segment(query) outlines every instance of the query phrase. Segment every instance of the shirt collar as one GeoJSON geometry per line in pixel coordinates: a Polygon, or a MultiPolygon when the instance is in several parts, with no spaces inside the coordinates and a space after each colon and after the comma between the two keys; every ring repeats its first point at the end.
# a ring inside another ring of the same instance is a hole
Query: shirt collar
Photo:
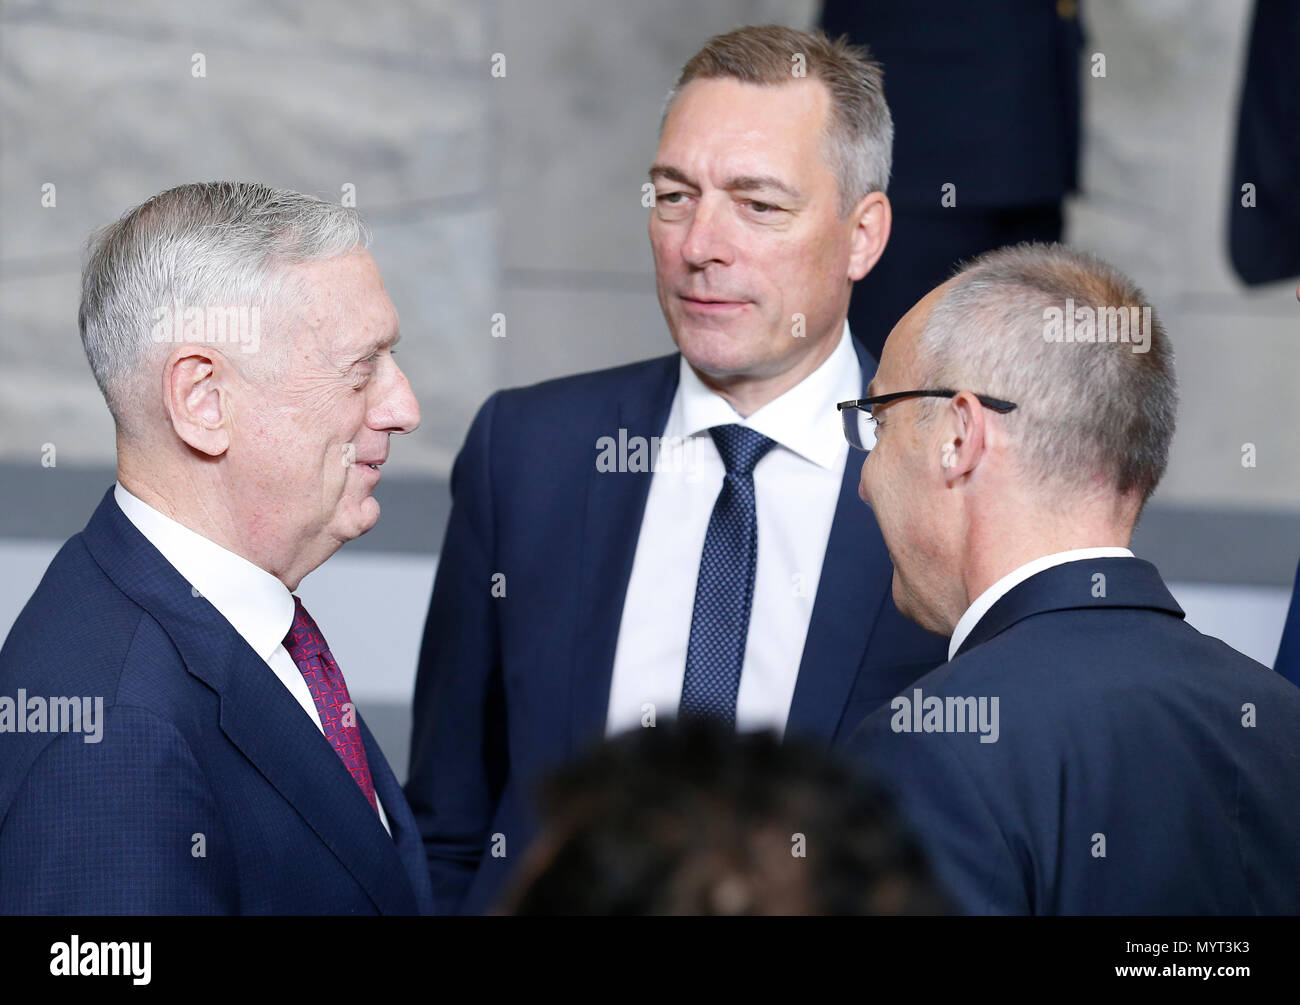
{"type": "Polygon", "coordinates": [[[1130,549],[1118,547],[1094,547],[1069,550],[1040,557],[1024,564],[1001,578],[981,593],[964,613],[955,627],[949,644],[948,659],[952,659],[972,630],[997,601],[1020,583],[1049,568],[1071,562],[1102,558],[1135,557],[1130,549]]]}
{"type": "Polygon", "coordinates": [[[282,582],[268,572],[163,514],[128,491],[119,483],[114,488],[114,498],[123,513],[163,556],[235,629],[264,660],[268,660],[288,634],[293,622],[295,608],[292,594],[282,582]]]}
{"type": "Polygon", "coordinates": [[[836,408],[836,402],[859,397],[862,389],[862,370],[852,345],[849,327],[846,320],[837,346],[820,366],[796,385],[746,418],[742,418],[722,396],[706,386],[685,358],[681,356],[679,383],[665,430],[665,436],[686,438],[703,434],[713,426],[735,423],[749,427],[823,468],[834,469],[842,466],[847,449],[836,408]]]}

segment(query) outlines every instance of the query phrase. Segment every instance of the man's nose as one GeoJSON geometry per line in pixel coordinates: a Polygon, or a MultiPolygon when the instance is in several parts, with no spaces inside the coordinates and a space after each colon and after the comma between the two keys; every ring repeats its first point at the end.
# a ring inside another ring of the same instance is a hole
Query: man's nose
{"type": "Polygon", "coordinates": [[[733,258],[734,250],[729,234],[730,225],[729,200],[702,198],[694,213],[685,239],[682,245],[682,256],[687,263],[696,268],[703,268],[711,263],[730,264],[733,258]]]}
{"type": "Polygon", "coordinates": [[[406,377],[394,360],[391,374],[380,403],[371,410],[368,424],[374,429],[397,433],[411,433],[420,425],[420,408],[406,377]]]}

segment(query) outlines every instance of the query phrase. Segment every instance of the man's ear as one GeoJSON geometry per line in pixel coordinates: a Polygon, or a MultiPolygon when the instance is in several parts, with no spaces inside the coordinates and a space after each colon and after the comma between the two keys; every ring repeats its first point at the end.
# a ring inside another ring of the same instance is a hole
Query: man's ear
{"type": "Polygon", "coordinates": [[[181,345],[169,355],[163,370],[163,386],[164,404],[175,432],[189,446],[202,453],[215,457],[222,455],[229,448],[232,417],[229,412],[229,401],[226,385],[233,373],[231,365],[221,353],[205,346],[181,345]]]}
{"type": "Polygon", "coordinates": [[[853,281],[863,278],[875,265],[883,253],[890,234],[892,223],[892,208],[887,196],[882,192],[877,191],[864,196],[856,205],[850,215],[853,226],[851,240],[848,278],[853,281]]]}
{"type": "Polygon", "coordinates": [[[985,446],[986,418],[983,407],[971,392],[963,391],[950,400],[937,419],[937,426],[942,432],[939,442],[939,465],[946,483],[950,487],[975,470],[983,457],[985,446]]]}

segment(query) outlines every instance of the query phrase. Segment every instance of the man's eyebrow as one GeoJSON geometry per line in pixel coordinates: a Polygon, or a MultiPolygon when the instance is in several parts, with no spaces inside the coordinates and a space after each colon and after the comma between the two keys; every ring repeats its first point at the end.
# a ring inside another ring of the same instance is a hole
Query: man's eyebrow
{"type": "MultiPolygon", "coordinates": [[[[793,199],[802,200],[802,194],[775,176],[767,175],[744,175],[728,178],[723,187],[728,191],[741,191],[750,192],[768,189],[777,191],[793,199]]],[[[655,164],[650,168],[649,175],[652,180],[663,179],[676,182],[697,189],[701,186],[679,169],[670,165],[655,164]]]]}
{"type": "Polygon", "coordinates": [[[356,359],[365,360],[378,351],[395,346],[401,339],[400,329],[395,329],[388,334],[367,343],[356,359]]]}
{"type": "Polygon", "coordinates": [[[683,172],[678,168],[668,165],[654,164],[649,170],[649,176],[652,180],[665,179],[695,188],[700,187],[683,172]]]}
{"type": "Polygon", "coordinates": [[[780,192],[793,199],[802,199],[802,194],[774,176],[764,175],[762,176],[739,176],[729,179],[724,186],[728,191],[756,191],[766,189],[771,189],[780,192]]]}

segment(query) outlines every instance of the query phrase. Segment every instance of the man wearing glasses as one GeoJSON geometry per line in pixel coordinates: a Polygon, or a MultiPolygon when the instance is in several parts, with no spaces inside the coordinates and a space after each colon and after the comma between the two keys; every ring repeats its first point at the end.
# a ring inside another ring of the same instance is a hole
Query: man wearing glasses
{"type": "Polygon", "coordinates": [[[789,28],[745,28],[711,40],[687,63],[672,95],[649,176],[656,194],[649,225],[660,304],[680,354],[494,395],[479,413],[453,471],[453,504],[420,657],[408,795],[422,830],[439,903],[475,913],[491,904],[534,831],[534,781],[603,737],[677,716],[716,719],[741,730],[768,728],[828,746],[845,739],[867,714],[943,659],[943,641],[906,621],[889,600],[890,565],[879,531],[856,497],[857,465],[837,434],[836,401],[861,395],[875,364],[850,338],[845,319],[852,285],[880,259],[889,234],[888,174],[892,131],[878,67],[858,50],[789,28]],[[643,445],[668,443],[652,471],[643,445]]]}
{"type": "Polygon", "coordinates": [[[971,913],[1295,913],[1300,907],[1300,691],[1259,664],[1189,626],[1155,568],[1127,550],[1136,518],[1163,474],[1174,429],[1177,397],[1171,347],[1153,311],[1146,351],[1092,328],[1093,340],[1057,341],[1048,319],[1070,303],[1077,317],[1142,303],[1144,294],[1124,276],[1096,258],[1056,245],[1021,245],[987,254],[923,299],[892,331],[865,400],[841,403],[847,438],[857,446],[873,424],[876,444],[862,465],[860,493],[875,513],[895,565],[893,595],[902,612],[931,631],[950,635],[949,662],[918,680],[868,719],[847,747],[864,768],[887,783],[929,854],[937,876],[961,908],[971,913]]]}

